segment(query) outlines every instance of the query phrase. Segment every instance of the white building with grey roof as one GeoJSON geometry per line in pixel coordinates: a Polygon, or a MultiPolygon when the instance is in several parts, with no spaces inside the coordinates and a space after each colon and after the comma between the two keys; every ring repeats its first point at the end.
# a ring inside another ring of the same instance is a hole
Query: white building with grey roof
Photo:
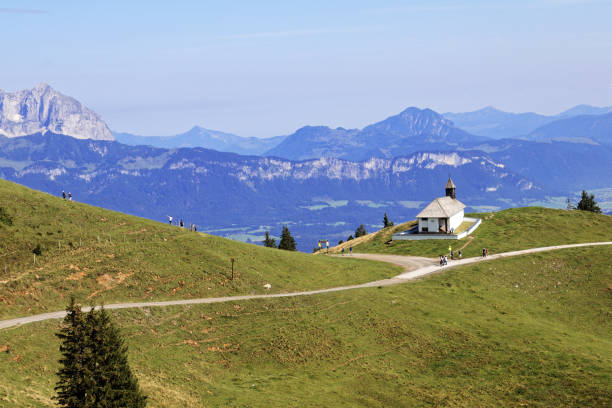
{"type": "Polygon", "coordinates": [[[452,232],[460,226],[464,220],[464,211],[465,205],[456,199],[456,187],[451,178],[449,178],[446,184],[445,189],[446,193],[445,197],[436,198],[417,215],[419,233],[437,233],[448,234],[452,232]]]}

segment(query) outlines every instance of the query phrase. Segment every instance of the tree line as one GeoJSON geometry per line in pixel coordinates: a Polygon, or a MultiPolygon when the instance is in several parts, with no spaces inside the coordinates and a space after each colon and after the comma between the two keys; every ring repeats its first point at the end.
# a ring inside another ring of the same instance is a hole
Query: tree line
{"type": "Polygon", "coordinates": [[[282,249],[282,250],[297,251],[297,245],[295,240],[292,236],[287,226],[285,225],[282,230],[281,237],[278,246],[276,244],[276,239],[271,237],[269,231],[265,231],[265,235],[263,243],[264,247],[282,249]]]}

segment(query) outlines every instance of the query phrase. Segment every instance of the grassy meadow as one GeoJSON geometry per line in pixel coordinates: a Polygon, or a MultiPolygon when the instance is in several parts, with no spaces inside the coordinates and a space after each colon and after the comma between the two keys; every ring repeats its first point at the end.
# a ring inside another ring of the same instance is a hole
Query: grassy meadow
{"type": "Polygon", "coordinates": [[[466,214],[471,217],[482,218],[482,223],[471,236],[458,240],[390,241],[393,233],[410,229],[417,221],[412,221],[378,231],[355,242],[350,241],[332,249],[336,253],[344,246],[346,251],[352,244],[354,252],[379,253],[436,257],[441,254],[448,254],[449,245],[456,253],[460,248],[464,257],[480,256],[484,247],[488,248],[491,254],[530,248],[563,244],[604,241],[612,241],[612,216],[597,214],[581,211],[572,211],[535,207],[524,207],[504,210],[494,213],[466,214]]]}
{"type": "MultiPolygon", "coordinates": [[[[461,267],[409,284],[390,287],[363,289],[307,297],[236,302],[222,304],[112,311],[129,345],[131,364],[149,398],[150,407],[237,406],[241,407],[418,406],[475,407],[479,406],[538,407],[564,406],[601,407],[612,405],[612,267],[609,261],[610,247],[596,247],[549,252],[461,267]]],[[[51,406],[59,345],[53,334],[60,322],[50,321],[0,331],[0,405],[19,407],[51,406]]]]}
{"type": "Polygon", "coordinates": [[[267,248],[200,233],[75,202],[68,201],[0,180],[0,302],[0,319],[63,309],[71,293],[82,305],[145,300],[165,300],[315,289],[370,281],[398,275],[402,269],[389,264],[338,259],[267,248]],[[234,280],[231,271],[231,258],[235,259],[234,280]],[[39,245],[42,253],[36,257],[33,252],[39,245]],[[273,286],[269,291],[262,286],[268,283],[273,286]]]}

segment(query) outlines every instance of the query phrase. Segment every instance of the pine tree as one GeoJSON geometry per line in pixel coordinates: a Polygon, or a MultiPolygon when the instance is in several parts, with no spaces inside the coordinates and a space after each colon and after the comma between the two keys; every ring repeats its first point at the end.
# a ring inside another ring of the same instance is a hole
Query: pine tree
{"type": "Polygon", "coordinates": [[[385,228],[390,227],[394,225],[393,221],[389,220],[389,219],[386,212],[384,213],[383,224],[383,228],[385,228]]]}
{"type": "Polygon", "coordinates": [[[91,310],[86,317],[87,337],[87,350],[92,352],[87,362],[88,372],[92,373],[92,379],[94,386],[89,395],[88,401],[91,407],[107,407],[118,408],[122,407],[141,408],[146,407],[146,398],[140,391],[136,377],[132,374],[127,358],[127,349],[116,326],[111,321],[106,311],[102,308],[98,311],[91,310]]]}
{"type": "Polygon", "coordinates": [[[137,380],[130,370],[127,359],[127,349],[122,340],[119,331],[112,323],[107,313],[103,310],[97,311],[92,309],[85,317],[72,298],[64,322],[64,326],[57,335],[61,339],[60,350],[62,357],[60,361],[62,366],[58,372],[59,379],[55,388],[58,394],[56,398],[61,407],[70,408],[92,408],[96,407],[113,408],[145,408],[146,398],[139,389],[137,380]]]}
{"type": "Polygon", "coordinates": [[[601,213],[601,209],[597,204],[594,198],[594,195],[592,194],[589,195],[585,190],[582,191],[581,200],[577,203],[576,209],[584,211],[588,211],[596,213],[601,213]]]}
{"type": "Polygon", "coordinates": [[[348,236],[347,241],[353,240],[354,239],[353,235],[349,235],[349,238],[348,236]]]}
{"type": "Polygon", "coordinates": [[[283,226],[283,228],[280,241],[278,247],[280,249],[294,251],[296,250],[296,243],[294,239],[291,235],[289,230],[287,226],[283,226]]]}
{"type": "Polygon", "coordinates": [[[275,248],[276,248],[276,241],[275,239],[270,237],[269,231],[265,231],[265,237],[263,242],[264,246],[264,247],[275,248]]]}
{"type": "Polygon", "coordinates": [[[367,235],[367,232],[364,225],[362,224],[356,229],[355,234],[355,238],[356,238],[367,235]]]}
{"type": "Polygon", "coordinates": [[[79,306],[75,304],[74,298],[70,298],[70,303],[66,310],[67,313],[64,319],[64,325],[56,335],[61,340],[60,349],[62,356],[59,361],[61,367],[57,373],[59,378],[55,388],[57,395],[56,399],[61,407],[70,408],[76,408],[86,406],[85,403],[87,392],[91,385],[90,380],[90,376],[85,365],[86,357],[85,345],[86,339],[85,318],[79,306]]]}

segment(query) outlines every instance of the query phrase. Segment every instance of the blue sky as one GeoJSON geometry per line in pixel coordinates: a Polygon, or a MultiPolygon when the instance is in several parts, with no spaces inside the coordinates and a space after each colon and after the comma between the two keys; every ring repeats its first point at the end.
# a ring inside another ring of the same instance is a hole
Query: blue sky
{"type": "Polygon", "coordinates": [[[612,106],[612,1],[582,0],[484,1],[315,1],[0,1],[0,88],[11,92],[45,82],[99,112],[113,130],[150,135],[178,134],[195,125],[251,136],[261,137],[287,134],[308,123],[357,128],[394,114],[409,106],[428,107],[438,111],[467,111],[491,105],[504,110],[555,113],[579,103],[612,106]]]}

